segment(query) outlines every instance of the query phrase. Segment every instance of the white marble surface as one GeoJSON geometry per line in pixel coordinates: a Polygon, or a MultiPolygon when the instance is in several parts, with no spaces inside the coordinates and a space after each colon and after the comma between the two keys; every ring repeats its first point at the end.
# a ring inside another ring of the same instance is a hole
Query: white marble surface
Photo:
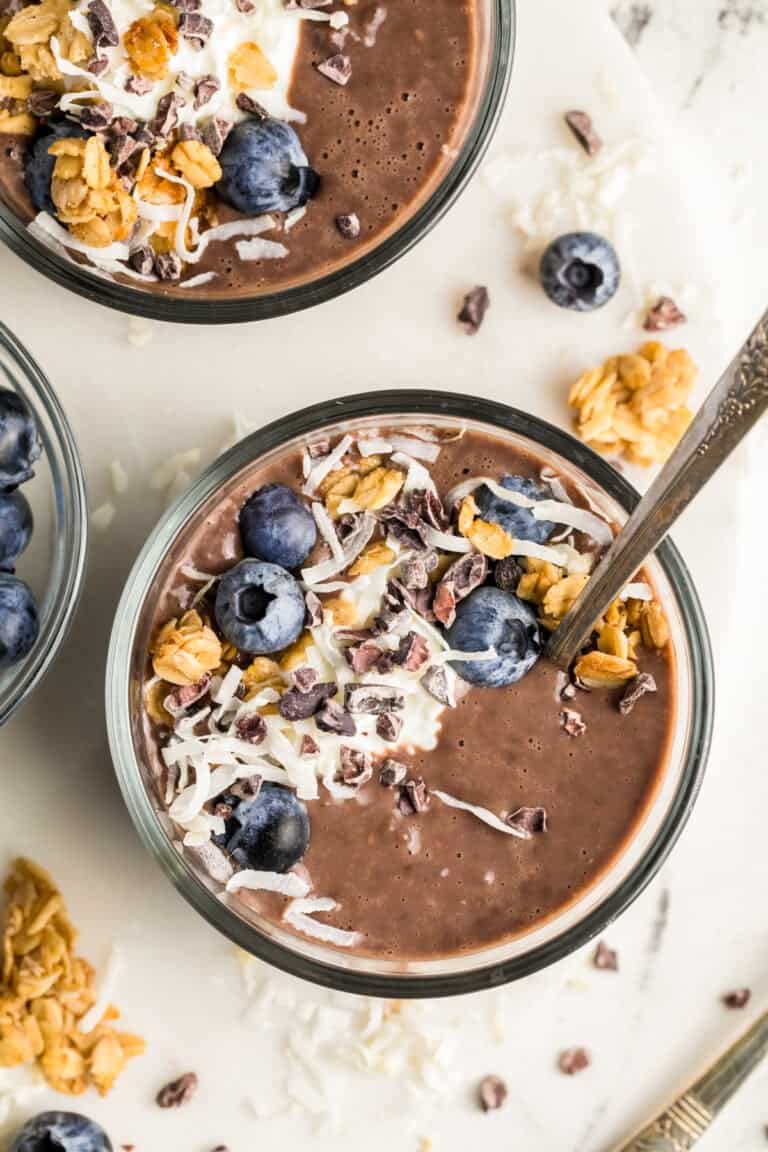
{"type": "MultiPolygon", "coordinates": [[[[282,1013],[247,1002],[233,952],[182,903],[139,847],[113,782],[103,727],[101,695],[105,647],[115,603],[132,558],[163,505],[146,480],[165,455],[196,445],[207,461],[227,434],[231,411],[259,423],[321,396],[420,382],[505,399],[564,424],[563,390],[581,367],[640,339],[627,320],[644,285],[654,281],[691,284],[691,324],[680,333],[702,366],[701,390],[714,379],[763,303],[764,276],[750,261],[749,226],[768,190],[758,169],[739,182],[711,144],[703,100],[718,106],[718,140],[761,143],[754,106],[750,125],[729,83],[759,86],[763,76],[752,60],[761,26],[745,35],[717,29],[715,6],[696,0],[716,29],[674,42],[670,11],[684,12],[695,0],[668,0],[636,46],[639,68],[599,3],[521,0],[520,47],[510,102],[493,155],[518,195],[551,178],[535,161],[505,167],[505,157],[568,144],[558,122],[562,108],[576,104],[592,109],[611,144],[638,135],[650,141],[648,169],[631,177],[619,212],[634,233],[634,272],[614,305],[587,320],[552,312],[521,272],[521,252],[509,223],[509,207],[479,178],[447,220],[406,260],[352,297],[299,317],[226,331],[154,325],[143,348],[128,344],[126,319],[69,296],[0,250],[0,313],[40,359],[67,405],[86,460],[92,505],[114,499],[118,514],[108,534],[94,533],[87,587],[75,630],[45,686],[3,733],[0,840],[8,855],[26,851],[48,865],[64,887],[88,953],[98,962],[116,940],[124,959],[116,994],[128,1027],[145,1032],[151,1046],[108,1101],[82,1101],[109,1129],[116,1144],[133,1143],[139,1152],[207,1152],[222,1141],[234,1152],[304,1143],[317,1149],[417,1149],[423,1136],[447,1152],[481,1141],[490,1151],[601,1152],[638,1123],[759,1011],[767,999],[764,830],[768,793],[763,730],[764,559],[753,528],[764,521],[765,441],[753,443],[708,490],[675,533],[702,593],[715,642],[719,703],[711,767],[697,810],[674,856],[650,889],[607,935],[622,956],[619,974],[595,972],[585,953],[499,995],[474,997],[427,1012],[429,1028],[447,1036],[447,1058],[434,1091],[417,1098],[404,1080],[341,1070],[329,1090],[330,1119],[285,1112],[284,1022],[317,997],[291,982],[277,981],[282,1013]],[[457,297],[476,279],[489,283],[494,303],[482,332],[472,341],[456,330],[451,318],[457,297]],[[162,1114],[151,1102],[163,1080],[192,1067],[201,1074],[201,1094],[184,1112],[162,1114]],[[511,1096],[506,1110],[484,1118],[472,1107],[471,1087],[488,1070],[507,1077],[511,1096]],[[691,107],[682,108],[689,90],[662,53],[678,50],[693,75],[713,42],[734,63],[712,65],[691,107]],[[591,1048],[595,1064],[571,1081],[553,1070],[557,1050],[575,1043],[591,1048]],[[720,993],[740,984],[753,987],[753,1004],[740,1015],[722,1009],[720,993]],[[111,495],[107,469],[117,457],[127,469],[131,488],[123,498],[111,495]]],[[[767,1120],[764,1074],[755,1077],[701,1143],[705,1152],[758,1152],[767,1120]]]]}

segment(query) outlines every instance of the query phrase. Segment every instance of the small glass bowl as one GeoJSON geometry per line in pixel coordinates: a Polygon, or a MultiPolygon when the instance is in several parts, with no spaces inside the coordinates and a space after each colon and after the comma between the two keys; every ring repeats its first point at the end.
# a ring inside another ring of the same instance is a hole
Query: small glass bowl
{"type": "Polygon", "coordinates": [[[182,289],[161,294],[119,282],[72,260],[32,236],[25,225],[0,198],[0,239],[27,263],[52,280],[89,299],[127,313],[164,321],[212,324],[245,322],[285,315],[326,302],[361,285],[394,263],[431,231],[463,191],[484,156],[502,112],[512,70],[516,23],[515,0],[478,0],[481,69],[476,79],[461,144],[446,163],[431,192],[374,246],[349,263],[299,285],[247,297],[225,298],[208,295],[204,286],[187,293],[182,289]]]}
{"type": "Polygon", "coordinates": [[[20,395],[34,414],[43,447],[42,455],[35,465],[35,476],[22,487],[34,515],[34,529],[30,545],[18,560],[17,572],[32,588],[38,604],[40,619],[39,635],[33,648],[22,662],[0,672],[0,725],[4,724],[35,687],[54,660],[74,615],[80,593],[85,567],[87,535],[86,493],[82,467],[74,437],[58,399],[40,368],[5,325],[0,322],[0,386],[12,389],[20,395]]]}
{"type": "Polygon", "coordinates": [[[543,923],[492,948],[436,960],[408,962],[350,955],[292,934],[241,905],[222,903],[213,881],[186,858],[137,753],[133,723],[140,707],[149,623],[144,608],[160,584],[155,580],[165,561],[179,563],[183,554],[181,537],[191,520],[239,483],[243,470],[289,447],[299,448],[310,438],[382,427],[422,425],[451,428],[459,424],[516,442],[546,464],[575,480],[614,522],[622,523],[639,499],[637,492],[606,462],[566,432],[505,405],[473,397],[422,390],[396,390],[373,395],[357,395],[315,405],[257,431],[216,461],[167,513],[146,544],[130,576],[117,611],[108,658],[106,700],[110,745],[121,789],[140,836],[184,898],[216,928],[246,950],[277,967],[318,984],[353,993],[397,998],[453,995],[504,984],[553,963],[595,937],[640,894],[659,869],[680,834],[697,795],[708,755],[713,717],[713,672],[709,637],[696,591],[675,546],[667,540],[645,564],[670,626],[676,685],[676,714],[662,779],[624,847],[592,886],[543,923]]]}

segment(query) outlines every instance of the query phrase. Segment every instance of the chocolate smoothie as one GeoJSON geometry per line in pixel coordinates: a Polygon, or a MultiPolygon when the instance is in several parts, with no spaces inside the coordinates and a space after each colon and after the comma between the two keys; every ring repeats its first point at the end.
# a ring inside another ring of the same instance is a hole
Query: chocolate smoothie
{"type": "Polygon", "coordinates": [[[461,144],[478,97],[483,16],[473,0],[390,0],[388,4],[265,0],[173,0],[150,11],[133,0],[91,0],[65,28],[64,0],[44,0],[0,21],[0,163],[0,200],[45,239],[63,244],[72,258],[154,292],[248,297],[316,279],[356,259],[402,225],[435,188],[461,144]],[[41,10],[51,19],[46,43],[27,45],[24,23],[41,10]],[[99,148],[86,173],[84,150],[91,135],[99,148]]]}
{"type": "Polygon", "coordinates": [[[568,677],[546,661],[541,647],[582,587],[613,529],[572,476],[552,472],[523,444],[467,428],[446,439],[442,430],[365,429],[273,455],[238,475],[176,539],[144,608],[135,655],[134,739],[147,784],[191,861],[241,914],[361,955],[406,961],[452,956],[497,945],[550,919],[596,883],[631,840],[658,788],[665,766],[675,712],[673,656],[666,621],[646,577],[640,573],[606,614],[568,677]]]}

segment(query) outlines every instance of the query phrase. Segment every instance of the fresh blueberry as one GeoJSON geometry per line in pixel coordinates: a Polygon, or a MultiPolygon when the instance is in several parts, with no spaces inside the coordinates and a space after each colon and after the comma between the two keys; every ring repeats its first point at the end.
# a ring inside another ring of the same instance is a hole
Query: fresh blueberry
{"type": "Polygon", "coordinates": [[[0,489],[7,490],[15,487],[31,478],[33,474],[32,464],[41,456],[42,447],[34,417],[25,403],[18,394],[8,389],[0,388],[0,489]]]}
{"type": "Polygon", "coordinates": [[[240,531],[245,554],[259,558],[287,569],[297,568],[305,561],[315,544],[317,537],[315,520],[309,510],[291,488],[281,484],[270,484],[256,491],[245,504],[240,513],[240,531]]]}
{"type": "Polygon", "coordinates": [[[230,132],[219,157],[223,175],[216,186],[217,193],[241,213],[256,215],[273,211],[286,212],[301,206],[317,192],[320,179],[309,163],[295,130],[285,122],[269,118],[259,120],[249,119],[241,122],[230,132]]]}
{"type": "Polygon", "coordinates": [[[33,646],[37,638],[39,628],[38,611],[33,595],[26,583],[13,575],[0,572],[0,669],[13,665],[25,657],[33,646]]]}
{"type": "Polygon", "coordinates": [[[235,812],[238,828],[226,844],[227,849],[244,868],[285,873],[301,860],[308,848],[310,837],[310,824],[306,808],[289,789],[275,784],[267,783],[262,785],[255,799],[241,802],[235,812]]]}
{"type": "MultiPolygon", "coordinates": [[[[551,521],[535,519],[530,509],[523,508],[499,498],[484,484],[474,492],[474,497],[482,519],[498,524],[513,538],[542,544],[546,542],[555,530],[555,525],[551,521]]],[[[506,475],[499,480],[502,487],[535,501],[546,499],[550,496],[533,481],[518,475],[506,475]]]]}
{"type": "Polygon", "coordinates": [[[48,125],[40,132],[27,151],[25,166],[25,183],[35,210],[55,214],[55,209],[50,193],[51,182],[56,158],[48,154],[49,147],[57,140],[64,138],[86,138],[91,134],[72,121],[64,119],[48,125]]]}
{"type": "Polygon", "coordinates": [[[9,569],[27,546],[31,537],[33,526],[32,512],[26,498],[19,490],[8,493],[0,493],[0,569],[9,569]]]}
{"type": "Polygon", "coordinates": [[[303,630],[306,610],[304,598],[300,586],[293,576],[281,566],[247,558],[227,572],[219,582],[215,607],[216,620],[226,639],[241,651],[256,655],[271,653],[284,649],[295,641],[303,630]]]}
{"type": "Polygon", "coordinates": [[[95,1122],[84,1116],[73,1112],[49,1111],[41,1113],[29,1120],[17,1134],[10,1147],[9,1152],[113,1152],[113,1146],[105,1131],[95,1122]]]}
{"type": "Polygon", "coordinates": [[[457,606],[455,623],[444,633],[451,648],[466,652],[479,652],[494,646],[497,654],[496,659],[485,661],[453,661],[452,666],[460,677],[476,686],[502,687],[516,682],[529,672],[539,657],[542,647],[540,628],[532,608],[512,593],[492,586],[484,586],[475,590],[457,606]]]}
{"type": "Polygon", "coordinates": [[[620,268],[616,251],[609,242],[595,233],[577,232],[558,237],[544,251],[540,264],[540,281],[547,295],[557,306],[584,312],[602,307],[615,295],[620,283],[620,268]]]}

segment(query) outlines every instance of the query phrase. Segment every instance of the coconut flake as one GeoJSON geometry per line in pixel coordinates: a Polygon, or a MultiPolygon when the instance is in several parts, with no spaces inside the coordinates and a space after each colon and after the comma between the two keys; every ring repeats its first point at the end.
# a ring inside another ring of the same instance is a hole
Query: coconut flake
{"type": "Polygon", "coordinates": [[[283,223],[283,230],[286,232],[290,231],[307,213],[307,209],[304,205],[291,210],[286,216],[283,223]]]}
{"type": "Polygon", "coordinates": [[[280,729],[273,727],[268,731],[268,741],[269,753],[282,764],[292,784],[295,788],[298,798],[304,800],[316,799],[318,795],[318,785],[314,766],[309,759],[300,757],[289,740],[280,729]]]}
{"type": "Polygon", "coordinates": [[[388,440],[378,437],[373,436],[369,437],[358,438],[357,445],[357,449],[360,456],[364,458],[373,455],[389,455],[393,449],[392,443],[388,440]]]}
{"type": "Polygon", "coordinates": [[[437,495],[437,490],[430,473],[422,464],[406,453],[400,452],[394,452],[390,458],[391,462],[407,469],[406,479],[403,488],[403,495],[415,491],[431,490],[437,495]]]}
{"type": "Polygon", "coordinates": [[[313,495],[319,485],[334,469],[353,444],[352,436],[345,435],[331,452],[315,462],[307,478],[302,490],[305,495],[313,495]]]}
{"type": "Polygon", "coordinates": [[[331,517],[322,503],[314,501],[311,509],[319,531],[329,547],[333,556],[338,562],[343,563],[344,559],[344,549],[339,539],[331,517]]]}
{"type": "Polygon", "coordinates": [[[213,702],[220,705],[223,710],[231,703],[235,696],[243,676],[242,670],[233,664],[229,668],[221,683],[212,695],[213,702]]]}
{"type": "Polygon", "coordinates": [[[169,814],[172,820],[182,824],[187,823],[199,814],[208,797],[211,776],[209,763],[204,756],[192,756],[192,763],[195,770],[195,780],[193,784],[186,787],[174,801],[169,810],[169,814]]]}
{"type": "Polygon", "coordinates": [[[157,205],[143,200],[138,197],[134,197],[138,212],[139,218],[156,223],[161,223],[174,222],[178,220],[181,214],[182,209],[180,205],[157,205]]]}
{"type": "Polygon", "coordinates": [[[484,485],[501,500],[523,508],[532,508],[536,502],[520,493],[504,488],[498,481],[488,476],[479,476],[467,479],[450,490],[445,499],[445,506],[450,509],[480,487],[484,485]]]}
{"type": "Polygon", "coordinates": [[[489,662],[497,659],[497,652],[495,647],[491,646],[484,650],[472,652],[473,651],[461,651],[448,648],[433,656],[431,662],[435,664],[445,663],[449,661],[474,662],[489,662]]]}
{"type": "Polygon", "coordinates": [[[488,826],[507,835],[527,840],[527,835],[516,828],[505,823],[493,813],[484,807],[468,803],[440,790],[431,789],[430,794],[436,797],[448,807],[466,811],[473,815],[488,826]]]}
{"type": "Polygon", "coordinates": [[[283,874],[270,871],[259,871],[251,869],[245,869],[234,874],[226,884],[226,892],[234,893],[241,889],[270,891],[290,898],[301,898],[306,896],[310,890],[309,884],[297,874],[290,872],[283,874]]]}
{"type": "Polygon", "coordinates": [[[235,247],[239,259],[244,262],[252,262],[263,260],[284,258],[289,255],[289,249],[284,245],[278,242],[257,237],[252,239],[237,241],[235,247]]]}
{"type": "Polygon", "coordinates": [[[391,440],[392,451],[407,454],[413,458],[433,463],[437,461],[441,450],[439,444],[432,442],[428,442],[412,437],[400,435],[392,435],[391,440]]]}
{"type": "Polygon", "coordinates": [[[334,899],[318,897],[293,900],[284,913],[284,920],[297,930],[313,938],[342,947],[353,947],[361,938],[359,933],[342,930],[319,922],[313,919],[313,913],[335,910],[338,906],[334,899]]]}
{"type": "Polygon", "coordinates": [[[374,517],[367,513],[362,516],[359,524],[344,543],[342,560],[331,558],[301,571],[302,580],[310,587],[327,580],[347,568],[357,557],[368,543],[375,529],[376,521],[374,517]]]}
{"type": "Polygon", "coordinates": [[[592,560],[591,555],[579,553],[575,548],[566,544],[540,544],[515,538],[512,543],[512,550],[511,555],[532,557],[553,563],[557,566],[566,568],[570,573],[587,573],[591,570],[592,560]]]}
{"type": "MultiPolygon", "coordinates": [[[[106,260],[128,260],[129,250],[127,244],[115,243],[97,249],[78,240],[66,229],[61,225],[47,212],[39,212],[32,223],[41,231],[57,241],[65,247],[88,256],[95,264],[102,263],[106,260]]],[[[32,225],[28,230],[32,231],[32,225]]]]}
{"type": "Polygon", "coordinates": [[[189,289],[202,286],[217,278],[218,274],[214,271],[210,271],[201,273],[186,280],[178,282],[176,286],[180,289],[189,289]]]}
{"type": "Polygon", "coordinates": [[[347,591],[350,587],[350,583],[346,581],[331,581],[320,584],[313,584],[312,591],[318,595],[330,594],[341,591],[347,591]]]}
{"type": "Polygon", "coordinates": [[[645,601],[652,601],[654,597],[653,589],[647,583],[638,581],[627,584],[619,594],[619,598],[623,600],[629,599],[633,599],[645,601]]]}
{"type": "Polygon", "coordinates": [[[542,500],[535,503],[532,508],[534,519],[551,521],[555,523],[563,524],[589,535],[601,546],[606,547],[613,541],[613,533],[609,524],[602,518],[591,512],[572,504],[553,500],[542,500]]]}
{"type": "Polygon", "coordinates": [[[446,551],[461,553],[468,553],[472,551],[472,544],[467,538],[456,534],[439,530],[428,525],[425,533],[426,541],[431,546],[446,551]]]}

